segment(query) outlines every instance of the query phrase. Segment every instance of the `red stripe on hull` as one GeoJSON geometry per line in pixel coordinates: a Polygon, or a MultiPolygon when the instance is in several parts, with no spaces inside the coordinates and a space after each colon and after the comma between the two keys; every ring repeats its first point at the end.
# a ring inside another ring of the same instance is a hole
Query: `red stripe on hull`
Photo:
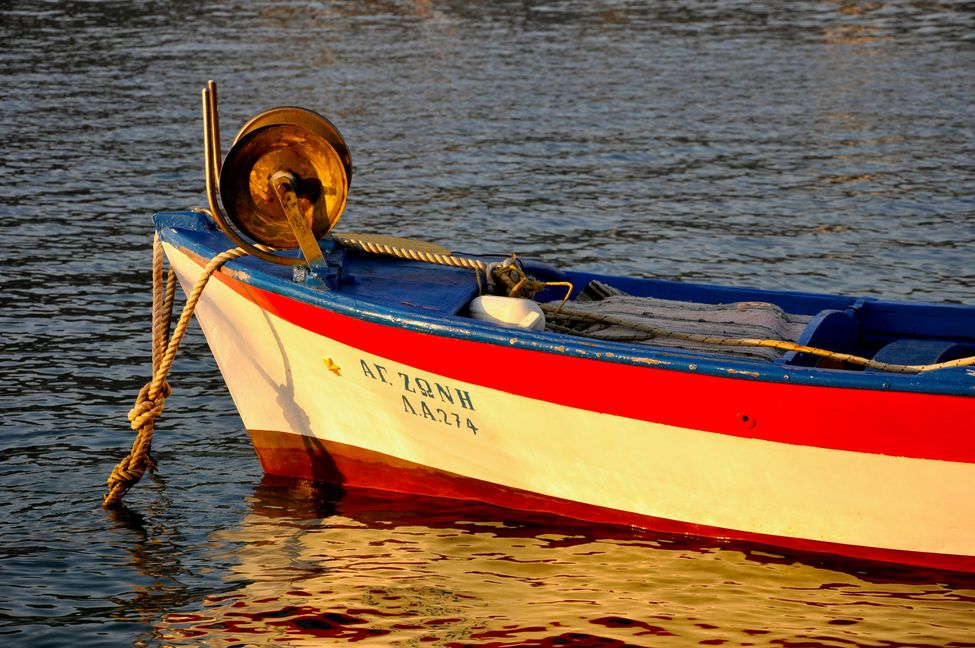
{"type": "Polygon", "coordinates": [[[515,510],[541,512],[594,523],[645,529],[649,531],[762,544],[804,552],[835,555],[865,560],[957,572],[975,573],[975,557],[882,549],[753,533],[671,520],[550,497],[434,469],[387,455],[344,444],[294,434],[250,429],[250,436],[266,474],[392,492],[477,501],[515,510]]]}
{"type": "Polygon", "coordinates": [[[644,365],[634,365],[517,348],[421,332],[364,321],[249,285],[219,273],[221,281],[257,306],[297,326],[368,353],[457,380],[555,404],[683,428],[790,444],[905,457],[975,463],[975,397],[802,385],[740,377],[721,377],[644,365]]]}

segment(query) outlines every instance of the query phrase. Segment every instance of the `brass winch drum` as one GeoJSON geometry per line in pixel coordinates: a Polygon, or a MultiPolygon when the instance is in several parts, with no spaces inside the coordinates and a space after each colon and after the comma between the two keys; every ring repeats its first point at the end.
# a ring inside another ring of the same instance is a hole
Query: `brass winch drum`
{"type": "Polygon", "coordinates": [[[222,165],[219,184],[221,198],[229,218],[239,230],[255,241],[274,248],[293,249],[299,245],[271,182],[272,176],[280,172],[290,173],[295,179],[295,190],[300,211],[307,221],[315,238],[321,238],[333,228],[345,208],[352,172],[351,156],[344,139],[336,127],[324,117],[306,109],[280,106],[261,113],[250,120],[239,132],[222,165]]]}

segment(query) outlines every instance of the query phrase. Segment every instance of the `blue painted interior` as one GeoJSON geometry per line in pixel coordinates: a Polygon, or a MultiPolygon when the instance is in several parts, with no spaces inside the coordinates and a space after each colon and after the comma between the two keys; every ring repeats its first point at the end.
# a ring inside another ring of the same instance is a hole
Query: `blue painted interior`
{"type": "MultiPolygon", "coordinates": [[[[843,310],[835,309],[824,309],[814,316],[796,342],[805,346],[829,349],[838,353],[861,354],[863,344],[858,310],[852,307],[843,310]]],[[[821,358],[808,354],[789,352],[782,358],[782,364],[800,366],[816,366],[821,363],[821,358]]]]}
{"type": "Polygon", "coordinates": [[[889,342],[873,355],[873,359],[882,362],[893,364],[928,364],[945,362],[975,355],[975,344],[962,343],[955,341],[931,339],[917,339],[905,338],[889,342]]]}

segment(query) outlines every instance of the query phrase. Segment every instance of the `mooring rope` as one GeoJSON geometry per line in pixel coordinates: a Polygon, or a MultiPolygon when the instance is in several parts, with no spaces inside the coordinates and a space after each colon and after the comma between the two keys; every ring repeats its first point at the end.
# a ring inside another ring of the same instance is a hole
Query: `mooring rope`
{"type": "Polygon", "coordinates": [[[163,268],[164,254],[158,233],[154,236],[153,248],[152,380],[142,387],[134,405],[128,415],[131,427],[137,434],[129,454],[116,465],[107,481],[109,492],[104,496],[103,507],[110,507],[119,503],[126,492],[140,480],[146,471],[155,469],[155,463],[150,454],[155,419],[163,412],[165,400],[173,391],[166,379],[200,297],[211,276],[227,262],[247,253],[241,248],[231,249],[216,256],[207,264],[187,298],[180,317],[170,337],[169,330],[175,296],[176,275],[171,266],[163,283],[163,268]]]}
{"type": "MultiPolygon", "coordinates": [[[[850,354],[841,353],[781,340],[749,338],[733,338],[681,332],[609,314],[593,313],[560,305],[541,304],[541,308],[548,315],[556,319],[608,324],[619,326],[644,333],[650,337],[663,337],[718,346],[741,346],[764,347],[813,355],[868,368],[895,373],[917,373],[939,369],[975,365],[975,356],[938,363],[921,365],[907,365],[886,363],[850,354]]],[[[600,339],[604,339],[596,332],[589,334],[572,329],[571,334],[600,339]]],[[[571,331],[566,326],[555,325],[564,331],[571,331]]]]}

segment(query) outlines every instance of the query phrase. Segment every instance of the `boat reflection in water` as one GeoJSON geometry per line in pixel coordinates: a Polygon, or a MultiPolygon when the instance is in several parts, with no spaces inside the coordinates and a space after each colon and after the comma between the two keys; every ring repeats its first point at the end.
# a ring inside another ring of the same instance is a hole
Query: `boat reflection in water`
{"type": "Polygon", "coordinates": [[[251,511],[236,529],[218,532],[214,540],[240,547],[237,561],[224,580],[247,583],[235,591],[205,598],[197,607],[164,615],[155,638],[169,645],[314,645],[362,641],[374,645],[428,644],[454,646],[654,646],[727,641],[737,645],[792,639],[822,643],[863,641],[881,629],[890,642],[926,635],[934,645],[967,636],[975,590],[972,583],[944,584],[943,574],[885,566],[872,573],[864,563],[813,555],[781,555],[776,549],[671,536],[583,523],[548,515],[511,511],[478,503],[354,490],[266,477],[254,492],[251,511]]]}

